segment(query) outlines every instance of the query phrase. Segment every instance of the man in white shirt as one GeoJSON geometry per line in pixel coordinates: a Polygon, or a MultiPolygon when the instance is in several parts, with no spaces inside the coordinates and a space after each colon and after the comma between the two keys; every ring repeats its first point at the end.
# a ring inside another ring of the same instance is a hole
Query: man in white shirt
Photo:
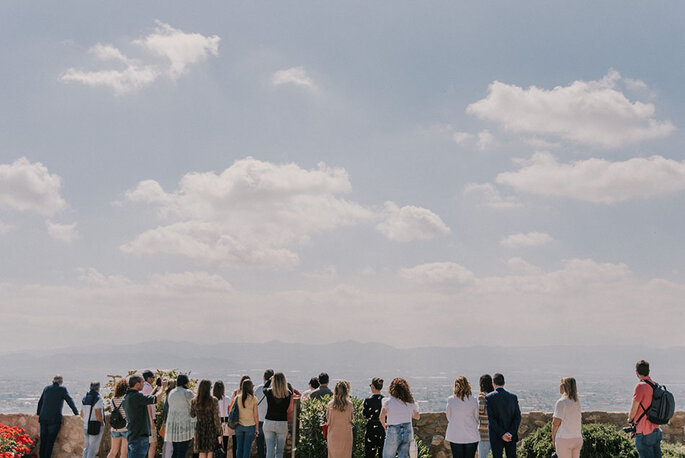
{"type": "MultiPolygon", "coordinates": [[[[147,405],[150,421],[150,429],[151,433],[149,439],[150,446],[148,450],[148,458],[155,458],[157,443],[157,433],[155,421],[156,415],[156,405],[147,405]]],[[[150,395],[153,393],[154,389],[152,385],[154,382],[154,373],[150,370],[145,370],[143,373],[144,384],[141,393],[144,395],[150,395]]]]}
{"type": "Polygon", "coordinates": [[[267,402],[266,402],[264,390],[266,382],[270,380],[274,375],[274,371],[271,369],[267,369],[263,375],[263,383],[254,388],[254,394],[258,402],[259,429],[259,433],[256,439],[257,451],[259,458],[265,458],[266,454],[266,449],[263,429],[263,425],[267,410],[267,402]]]}

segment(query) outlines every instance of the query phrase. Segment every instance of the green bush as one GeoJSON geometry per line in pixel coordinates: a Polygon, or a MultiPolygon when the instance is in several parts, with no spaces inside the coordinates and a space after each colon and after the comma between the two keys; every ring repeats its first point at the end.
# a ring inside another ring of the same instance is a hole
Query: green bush
{"type": "MultiPolygon", "coordinates": [[[[332,397],[327,397],[308,400],[302,403],[299,412],[299,426],[298,455],[307,458],[327,457],[327,445],[324,439],[321,425],[326,422],[326,415],[327,405],[332,397]]],[[[364,458],[364,438],[367,420],[363,418],[363,400],[354,397],[350,399],[354,405],[353,420],[353,458],[364,458]]],[[[419,451],[419,458],[431,458],[428,448],[417,439],[417,443],[419,451]]]]}
{"type": "Polygon", "coordinates": [[[685,446],[681,444],[670,444],[662,442],[662,458],[685,458],[685,446]]]}
{"type": "MultiPolygon", "coordinates": [[[[638,458],[637,452],[629,436],[616,430],[614,426],[603,424],[587,424],[582,426],[583,446],[581,450],[581,458],[638,458]]],[[[519,446],[519,450],[521,458],[549,458],[554,450],[552,445],[551,434],[552,426],[550,422],[522,441],[519,446]]]]}

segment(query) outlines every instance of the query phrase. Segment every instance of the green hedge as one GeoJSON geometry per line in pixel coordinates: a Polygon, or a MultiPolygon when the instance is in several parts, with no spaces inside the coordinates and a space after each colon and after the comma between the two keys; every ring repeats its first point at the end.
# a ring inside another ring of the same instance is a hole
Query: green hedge
{"type": "MultiPolygon", "coordinates": [[[[628,435],[617,431],[614,426],[603,424],[587,424],[582,426],[583,446],[581,450],[581,458],[638,458],[637,452],[628,435]]],[[[551,434],[552,424],[550,422],[522,441],[519,446],[521,458],[549,458],[554,450],[552,445],[551,434]]]]}
{"type": "MultiPolygon", "coordinates": [[[[300,428],[298,446],[298,455],[306,458],[323,457],[327,456],[327,445],[324,439],[321,425],[326,422],[326,415],[327,405],[331,398],[325,397],[320,399],[308,400],[302,403],[299,413],[300,428]]],[[[364,458],[364,436],[367,422],[363,417],[363,400],[354,397],[350,399],[354,404],[353,423],[353,435],[354,439],[353,458],[364,458]]],[[[417,439],[417,444],[419,448],[419,458],[430,458],[430,454],[426,446],[417,439]]]]}
{"type": "MultiPolygon", "coordinates": [[[[616,430],[615,426],[604,424],[587,424],[582,426],[583,446],[581,450],[581,458],[638,458],[638,454],[632,441],[627,434],[616,430]]],[[[551,434],[552,424],[550,422],[519,443],[519,455],[523,458],[549,458],[554,450],[552,445],[551,434]]],[[[662,443],[663,458],[685,458],[685,448],[680,445],[662,443]]]]}

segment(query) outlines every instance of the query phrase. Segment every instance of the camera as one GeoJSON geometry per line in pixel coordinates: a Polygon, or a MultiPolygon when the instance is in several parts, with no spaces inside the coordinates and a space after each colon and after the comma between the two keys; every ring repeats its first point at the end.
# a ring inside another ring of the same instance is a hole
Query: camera
{"type": "Polygon", "coordinates": [[[630,424],[629,426],[625,427],[622,428],[623,432],[630,434],[630,438],[632,439],[636,434],[636,425],[634,424],[630,424]]]}
{"type": "Polygon", "coordinates": [[[632,424],[630,425],[622,428],[623,432],[628,433],[635,433],[636,431],[636,425],[632,424]]]}
{"type": "Polygon", "coordinates": [[[161,387],[162,385],[162,378],[160,377],[158,377],[156,381],[156,385],[157,387],[161,387]]]}

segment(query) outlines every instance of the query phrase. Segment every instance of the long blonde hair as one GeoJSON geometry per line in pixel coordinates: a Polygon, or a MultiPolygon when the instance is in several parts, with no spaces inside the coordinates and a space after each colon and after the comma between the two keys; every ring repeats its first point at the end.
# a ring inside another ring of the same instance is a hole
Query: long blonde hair
{"type": "Polygon", "coordinates": [[[472,395],[471,387],[466,377],[460,376],[454,381],[454,395],[459,398],[463,401],[465,397],[471,397],[472,395]]]}
{"type": "Polygon", "coordinates": [[[344,411],[347,407],[349,402],[350,388],[350,383],[345,380],[341,380],[336,383],[334,393],[334,397],[332,403],[332,408],[340,411],[344,411]]]}
{"type": "Polygon", "coordinates": [[[273,375],[272,382],[272,392],[275,398],[279,398],[279,399],[288,397],[290,394],[287,384],[285,376],[282,372],[277,372],[273,375]]]}
{"type": "Polygon", "coordinates": [[[568,398],[574,401],[578,402],[577,386],[575,378],[571,377],[563,377],[561,380],[561,385],[563,386],[564,392],[568,398]]]}

